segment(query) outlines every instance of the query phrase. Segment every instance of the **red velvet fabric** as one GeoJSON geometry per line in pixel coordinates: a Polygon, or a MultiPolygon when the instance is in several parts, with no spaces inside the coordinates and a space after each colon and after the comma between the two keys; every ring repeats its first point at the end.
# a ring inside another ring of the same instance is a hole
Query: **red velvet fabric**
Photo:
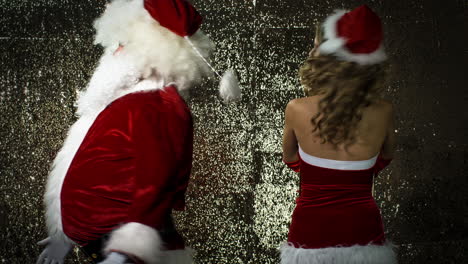
{"type": "Polygon", "coordinates": [[[300,172],[300,167],[301,161],[299,160],[292,162],[287,162],[283,161],[289,168],[296,172],[300,172]]]}
{"type": "Polygon", "coordinates": [[[288,237],[288,241],[297,247],[310,248],[323,248],[330,247],[375,244],[383,244],[385,238],[381,216],[378,208],[372,196],[371,192],[374,169],[349,171],[324,168],[311,165],[302,161],[300,171],[301,180],[300,187],[300,194],[296,201],[296,207],[293,214],[288,237]]]}
{"type": "Polygon", "coordinates": [[[202,18],[195,8],[186,0],[144,0],[144,6],[145,8],[153,18],[159,22],[161,26],[167,28],[176,34],[183,37],[193,35],[200,27],[202,22],[202,18]]]}
{"type": "Polygon", "coordinates": [[[337,30],[338,36],[346,39],[346,46],[352,53],[361,54],[367,54],[376,51],[381,45],[383,37],[382,27],[380,19],[368,6],[363,5],[343,15],[337,22],[337,30]]]}
{"type": "MultiPolygon", "coordinates": [[[[138,222],[152,227],[158,230],[163,229],[172,209],[183,210],[185,205],[184,197],[190,175],[192,158],[193,125],[189,109],[174,87],[167,87],[163,90],[132,93],[116,100],[100,113],[86,135],[70,166],[62,187],[61,196],[62,223],[65,234],[78,244],[83,245],[110,232],[121,224],[129,222],[138,222]]],[[[169,248],[183,248],[183,241],[176,240],[182,245],[168,245],[169,248]]]]}

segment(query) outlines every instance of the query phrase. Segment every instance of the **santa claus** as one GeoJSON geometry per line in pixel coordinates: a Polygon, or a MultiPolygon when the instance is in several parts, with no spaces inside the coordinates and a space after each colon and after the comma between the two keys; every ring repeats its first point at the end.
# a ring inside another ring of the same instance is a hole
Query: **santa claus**
{"type": "MultiPolygon", "coordinates": [[[[202,19],[192,5],[184,0],[115,0],[108,5],[103,15],[95,21],[96,36],[95,43],[103,46],[105,50],[87,88],[79,96],[76,104],[78,120],[72,125],[62,148],[55,159],[47,183],[45,198],[47,227],[49,237],[38,243],[46,246],[36,263],[62,263],[73,246],[79,246],[95,263],[192,263],[192,256],[172,223],[171,210],[184,210],[184,196],[191,172],[193,128],[190,110],[182,96],[205,76],[213,75],[208,59],[213,47],[212,43],[199,29],[202,19]]],[[[240,92],[236,84],[235,76],[229,70],[221,82],[221,96],[227,101],[239,98],[240,92]]]]}

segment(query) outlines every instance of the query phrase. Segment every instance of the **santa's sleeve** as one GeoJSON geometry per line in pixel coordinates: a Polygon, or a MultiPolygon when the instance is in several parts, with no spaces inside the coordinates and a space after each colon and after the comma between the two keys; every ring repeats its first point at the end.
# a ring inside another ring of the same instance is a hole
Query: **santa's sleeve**
{"type": "Polygon", "coordinates": [[[182,120],[175,118],[172,113],[156,111],[151,106],[137,113],[132,121],[133,131],[132,135],[135,145],[136,168],[134,197],[128,213],[127,222],[111,233],[109,241],[104,251],[108,253],[113,251],[121,252],[139,259],[147,263],[157,263],[162,247],[162,241],[158,230],[162,229],[179,195],[177,177],[180,165],[177,154],[184,150],[180,143],[185,138],[179,138],[188,127],[182,120]]]}

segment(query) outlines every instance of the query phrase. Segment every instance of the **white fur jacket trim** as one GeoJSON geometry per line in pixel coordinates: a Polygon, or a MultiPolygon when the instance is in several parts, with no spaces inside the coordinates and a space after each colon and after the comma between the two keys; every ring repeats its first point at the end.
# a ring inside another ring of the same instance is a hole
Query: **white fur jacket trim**
{"type": "Polygon", "coordinates": [[[157,230],[156,230],[151,227],[135,222],[131,222],[123,225],[112,232],[109,240],[104,250],[104,254],[108,254],[113,251],[127,253],[138,258],[148,264],[164,263],[165,264],[193,264],[193,250],[189,248],[181,250],[164,250],[163,243],[157,230]]]}
{"type": "Polygon", "coordinates": [[[161,257],[162,245],[162,241],[158,231],[149,226],[134,222],[125,224],[112,232],[109,240],[104,250],[105,255],[113,251],[127,253],[136,257],[148,264],[153,264],[160,263],[159,261],[161,257]]]}

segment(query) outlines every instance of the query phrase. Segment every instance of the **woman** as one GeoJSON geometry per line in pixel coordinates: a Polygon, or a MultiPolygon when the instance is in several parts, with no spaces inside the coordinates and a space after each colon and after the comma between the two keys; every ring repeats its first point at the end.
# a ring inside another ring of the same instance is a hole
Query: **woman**
{"type": "Polygon", "coordinates": [[[292,100],[286,107],[283,141],[283,160],[291,168],[301,173],[300,194],[296,201],[297,205],[294,211],[288,237],[288,243],[281,247],[281,263],[396,263],[396,258],[391,245],[386,241],[380,212],[372,196],[372,185],[373,177],[390,162],[394,155],[395,141],[392,104],[380,98],[379,94],[383,84],[385,54],[382,47],[382,32],[380,20],[375,13],[366,6],[361,6],[349,12],[339,11],[327,18],[323,25],[323,36],[319,27],[313,48],[299,73],[307,97],[292,100]]]}

